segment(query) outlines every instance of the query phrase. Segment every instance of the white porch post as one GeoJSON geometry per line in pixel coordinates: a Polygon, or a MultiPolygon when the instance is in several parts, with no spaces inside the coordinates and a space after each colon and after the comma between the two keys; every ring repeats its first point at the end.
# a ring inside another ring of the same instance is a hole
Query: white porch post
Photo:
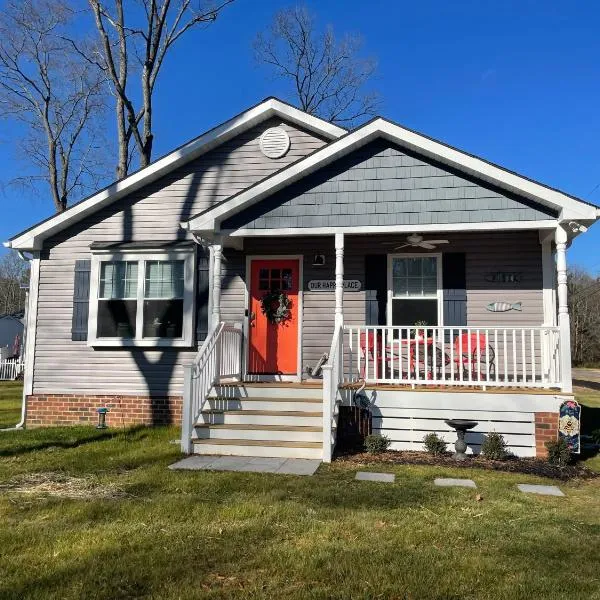
{"type": "Polygon", "coordinates": [[[336,257],[335,268],[335,325],[336,327],[343,325],[343,312],[344,282],[344,233],[335,234],[335,253],[336,257]]]}
{"type": "MultiPolygon", "coordinates": [[[[554,237],[555,231],[540,231],[540,237],[542,260],[543,282],[543,320],[542,325],[546,327],[557,327],[556,297],[556,270],[552,248],[552,244],[554,237]]],[[[542,352],[542,381],[547,382],[551,380],[554,372],[552,358],[556,341],[555,334],[547,331],[543,334],[541,350],[542,352]]]]}
{"type": "Polygon", "coordinates": [[[213,328],[218,326],[221,320],[220,308],[221,286],[221,271],[223,251],[221,243],[216,243],[211,246],[213,259],[212,279],[211,283],[212,295],[212,309],[211,324],[213,328]]]}
{"type": "Polygon", "coordinates": [[[563,226],[559,225],[556,230],[555,237],[556,249],[557,285],[558,307],[558,319],[560,346],[560,359],[561,391],[571,393],[572,391],[571,356],[570,339],[570,320],[568,308],[567,270],[566,251],[568,238],[567,233],[563,226]]]}

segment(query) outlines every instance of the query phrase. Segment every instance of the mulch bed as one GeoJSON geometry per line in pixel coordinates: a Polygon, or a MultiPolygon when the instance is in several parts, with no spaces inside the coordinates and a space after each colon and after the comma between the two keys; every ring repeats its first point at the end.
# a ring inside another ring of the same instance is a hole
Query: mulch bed
{"type": "Polygon", "coordinates": [[[425,452],[405,451],[389,451],[379,454],[370,454],[366,452],[349,453],[351,452],[336,454],[336,460],[347,463],[361,465],[369,463],[407,465],[427,465],[469,469],[473,468],[526,474],[560,480],[587,479],[598,478],[600,474],[576,463],[565,467],[558,467],[540,459],[511,457],[504,461],[486,459],[482,456],[472,456],[466,461],[460,463],[454,460],[450,454],[442,456],[434,456],[425,452]]]}

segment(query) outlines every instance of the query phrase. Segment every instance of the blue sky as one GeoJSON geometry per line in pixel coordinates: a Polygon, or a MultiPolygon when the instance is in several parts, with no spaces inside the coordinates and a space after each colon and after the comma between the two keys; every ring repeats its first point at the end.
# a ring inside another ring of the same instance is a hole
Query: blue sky
{"type": "MultiPolygon", "coordinates": [[[[307,2],[322,24],[331,23],[337,33],[361,32],[365,40],[365,52],[379,59],[378,75],[373,84],[383,98],[380,113],[402,124],[592,202],[600,204],[600,4],[592,1],[445,1],[395,2],[387,1],[324,0],[307,2]]],[[[161,74],[155,102],[155,158],[271,94],[286,98],[286,87],[255,66],[250,45],[257,31],[265,28],[275,10],[290,3],[276,0],[237,0],[215,25],[204,31],[191,32],[175,49],[161,74]]],[[[11,188],[0,191],[0,240],[5,239],[52,213],[51,199],[11,188]]],[[[600,274],[600,224],[578,238],[569,252],[570,260],[600,274]]],[[[4,184],[23,169],[11,145],[11,128],[0,122],[0,182],[4,184]]]]}

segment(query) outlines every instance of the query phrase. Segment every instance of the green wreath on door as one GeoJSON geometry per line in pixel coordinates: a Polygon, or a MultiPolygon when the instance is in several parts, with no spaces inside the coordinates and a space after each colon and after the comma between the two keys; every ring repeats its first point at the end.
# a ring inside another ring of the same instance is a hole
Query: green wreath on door
{"type": "Polygon", "coordinates": [[[261,310],[271,324],[279,324],[291,319],[291,307],[292,303],[287,294],[279,290],[274,290],[263,295],[261,299],[261,310]]]}

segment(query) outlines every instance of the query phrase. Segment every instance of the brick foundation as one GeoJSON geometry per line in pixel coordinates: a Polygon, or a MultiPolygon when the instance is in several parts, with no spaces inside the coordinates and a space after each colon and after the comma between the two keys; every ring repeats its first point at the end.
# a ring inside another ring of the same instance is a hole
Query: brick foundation
{"type": "Polygon", "coordinates": [[[558,423],[559,417],[558,413],[548,412],[535,412],[535,430],[536,452],[536,457],[547,457],[547,449],[544,444],[549,441],[553,441],[557,439],[558,431],[558,423]]]}
{"type": "Polygon", "coordinates": [[[182,396],[158,397],[118,395],[98,395],[52,394],[50,395],[32,395],[27,397],[27,411],[26,426],[31,427],[86,424],[97,423],[98,417],[96,409],[100,407],[109,407],[109,412],[106,417],[107,424],[112,427],[124,427],[134,425],[157,425],[180,424],[182,408],[182,396]]]}

